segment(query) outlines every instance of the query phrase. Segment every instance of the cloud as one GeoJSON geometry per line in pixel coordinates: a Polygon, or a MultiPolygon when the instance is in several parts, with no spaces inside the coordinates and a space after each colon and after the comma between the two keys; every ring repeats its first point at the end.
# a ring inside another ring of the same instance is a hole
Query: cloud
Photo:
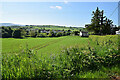
{"type": "Polygon", "coordinates": [[[62,7],[60,6],[55,6],[57,7],[55,8],[62,9],[62,7]]]}
{"type": "Polygon", "coordinates": [[[63,8],[60,6],[51,6],[49,7],[53,9],[57,9],[61,10],[63,8]]]}
{"type": "Polygon", "coordinates": [[[65,0],[64,1],[64,3],[67,4],[69,2],[65,0]]]}

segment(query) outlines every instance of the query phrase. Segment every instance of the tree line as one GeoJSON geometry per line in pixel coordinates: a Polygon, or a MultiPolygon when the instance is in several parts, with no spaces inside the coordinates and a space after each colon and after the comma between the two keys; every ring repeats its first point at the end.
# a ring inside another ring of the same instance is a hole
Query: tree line
{"type": "Polygon", "coordinates": [[[50,30],[50,32],[48,33],[41,33],[41,29],[35,30],[31,30],[29,31],[24,28],[13,29],[10,27],[6,27],[2,26],[1,28],[2,34],[2,38],[18,38],[31,37],[55,37],[66,36],[71,34],[71,30],[67,30],[67,31],[62,30],[62,32],[58,32],[56,33],[52,31],[54,30],[50,30]]]}
{"type": "Polygon", "coordinates": [[[102,35],[106,35],[115,34],[115,30],[116,31],[120,29],[120,25],[119,27],[113,25],[113,21],[109,19],[105,16],[104,15],[104,10],[100,11],[98,7],[97,7],[96,11],[93,11],[92,14],[91,24],[85,25],[86,29],[89,31],[94,32],[94,34],[102,35]]]}

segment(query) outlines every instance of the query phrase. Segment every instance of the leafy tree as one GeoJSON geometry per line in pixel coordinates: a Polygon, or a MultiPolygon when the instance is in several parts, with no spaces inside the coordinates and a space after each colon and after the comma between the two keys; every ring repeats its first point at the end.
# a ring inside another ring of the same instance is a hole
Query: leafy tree
{"type": "Polygon", "coordinates": [[[48,35],[49,37],[53,37],[52,34],[53,33],[49,33],[48,35]]]}
{"type": "Polygon", "coordinates": [[[13,30],[9,27],[4,27],[4,26],[0,29],[2,29],[2,36],[3,38],[7,38],[12,37],[12,34],[13,30]]]}
{"type": "Polygon", "coordinates": [[[65,30],[62,34],[62,36],[66,36],[66,33],[65,30]]]}
{"type": "Polygon", "coordinates": [[[30,32],[28,31],[26,31],[26,35],[30,35],[30,32]]]}
{"type": "Polygon", "coordinates": [[[72,34],[75,35],[79,35],[79,31],[73,31],[72,34]]]}
{"type": "Polygon", "coordinates": [[[39,28],[38,33],[41,33],[41,29],[40,30],[39,28]]]}
{"type": "Polygon", "coordinates": [[[21,29],[21,37],[24,38],[27,34],[26,30],[25,29],[21,29]]]}
{"type": "Polygon", "coordinates": [[[47,37],[47,33],[41,33],[40,32],[39,37],[47,37]]]}
{"type": "Polygon", "coordinates": [[[47,35],[50,37],[55,37],[56,34],[51,30],[49,34],[47,35]]]}
{"type": "Polygon", "coordinates": [[[21,28],[20,29],[16,29],[13,33],[13,38],[24,38],[26,35],[26,31],[21,28]]]}
{"type": "Polygon", "coordinates": [[[21,31],[22,30],[18,29],[14,31],[13,36],[15,38],[21,38],[21,31]]]}
{"type": "Polygon", "coordinates": [[[70,35],[72,33],[68,32],[67,31],[66,35],[70,35]]]}
{"type": "Polygon", "coordinates": [[[59,31],[56,35],[56,37],[58,37],[62,36],[62,33],[60,32],[59,31]]]}
{"type": "Polygon", "coordinates": [[[35,31],[30,31],[30,36],[33,37],[37,37],[37,32],[35,31]]]}

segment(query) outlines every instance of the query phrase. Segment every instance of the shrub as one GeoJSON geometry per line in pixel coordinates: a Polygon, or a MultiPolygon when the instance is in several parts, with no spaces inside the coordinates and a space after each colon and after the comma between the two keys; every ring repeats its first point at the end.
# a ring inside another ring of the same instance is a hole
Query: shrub
{"type": "Polygon", "coordinates": [[[41,33],[40,32],[39,37],[47,37],[47,33],[41,33]]]}
{"type": "Polygon", "coordinates": [[[56,37],[58,37],[62,36],[62,33],[58,32],[56,35],[56,37]]]}

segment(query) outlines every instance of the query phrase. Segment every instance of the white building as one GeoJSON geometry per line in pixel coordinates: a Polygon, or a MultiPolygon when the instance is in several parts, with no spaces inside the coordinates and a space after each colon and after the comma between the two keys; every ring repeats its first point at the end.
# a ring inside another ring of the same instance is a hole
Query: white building
{"type": "Polygon", "coordinates": [[[117,33],[115,34],[120,34],[120,30],[115,32],[117,33]]]}
{"type": "Polygon", "coordinates": [[[89,37],[89,36],[88,32],[82,31],[81,30],[79,36],[84,37],[89,37]]]}

